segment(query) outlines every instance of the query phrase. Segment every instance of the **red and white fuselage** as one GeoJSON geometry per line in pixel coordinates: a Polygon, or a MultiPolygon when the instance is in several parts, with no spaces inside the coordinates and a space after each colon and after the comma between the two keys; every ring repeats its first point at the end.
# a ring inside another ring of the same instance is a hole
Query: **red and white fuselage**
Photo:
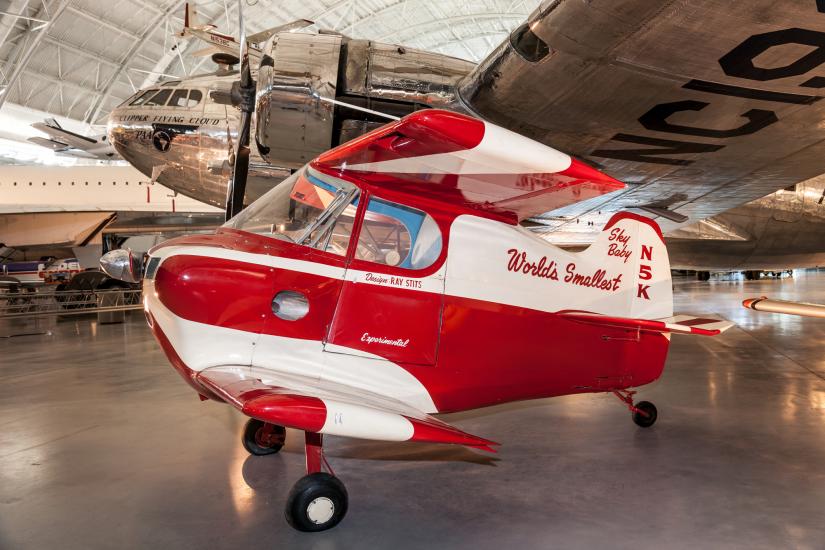
{"type": "Polygon", "coordinates": [[[149,323],[174,366],[202,396],[229,402],[254,418],[310,431],[370,439],[444,441],[484,448],[491,443],[434,420],[429,414],[470,409],[504,402],[576,393],[620,390],[653,382],[662,374],[671,331],[713,333],[725,327],[713,320],[673,318],[668,254],[656,223],[631,213],[616,214],[591,247],[579,253],[562,250],[530,234],[516,223],[538,202],[537,210],[618,188],[620,184],[565,155],[530,142],[529,154],[497,159],[504,147],[527,149],[512,136],[470,118],[428,110],[320,156],[281,191],[274,190],[214,234],[175,238],[152,250],[144,283],[145,308],[149,323]],[[325,208],[302,242],[289,231],[302,210],[325,208]],[[337,220],[320,221],[339,201],[337,220]],[[326,241],[315,236],[330,227],[326,241]],[[299,314],[284,314],[288,304],[299,314]],[[476,140],[467,146],[455,139],[476,140]]]}

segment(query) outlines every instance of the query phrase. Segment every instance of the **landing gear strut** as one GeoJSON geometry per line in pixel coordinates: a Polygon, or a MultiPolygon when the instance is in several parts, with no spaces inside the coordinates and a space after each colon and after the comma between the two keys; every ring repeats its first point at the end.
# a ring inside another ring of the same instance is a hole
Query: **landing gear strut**
{"type": "Polygon", "coordinates": [[[625,403],[632,414],[633,422],[639,426],[645,428],[651,427],[657,421],[657,409],[653,403],[646,401],[642,401],[634,404],[633,395],[637,392],[628,390],[614,390],[613,392],[619,399],[625,403]]]}
{"type": "Polygon", "coordinates": [[[306,469],[307,474],[294,485],[288,497],[285,512],[287,522],[296,529],[302,531],[315,532],[330,529],[339,523],[346,513],[348,504],[347,492],[342,482],[336,478],[322,451],[322,434],[305,432],[306,469]]]}

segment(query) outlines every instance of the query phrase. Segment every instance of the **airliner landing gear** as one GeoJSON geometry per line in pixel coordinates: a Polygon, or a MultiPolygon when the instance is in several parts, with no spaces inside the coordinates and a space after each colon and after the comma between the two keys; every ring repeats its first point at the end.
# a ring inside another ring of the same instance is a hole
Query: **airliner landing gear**
{"type": "Polygon", "coordinates": [[[642,401],[634,404],[633,395],[637,392],[628,390],[614,390],[613,392],[619,399],[625,403],[632,414],[633,422],[639,426],[645,428],[652,426],[657,421],[657,409],[653,403],[646,401],[642,401]]]}
{"type": "Polygon", "coordinates": [[[288,497],[285,512],[286,519],[291,526],[300,531],[317,532],[332,528],[342,520],[347,511],[348,497],[343,483],[337,478],[323,455],[321,434],[306,431],[305,436],[306,468],[307,474],[294,485],[288,497]]]}
{"type": "Polygon", "coordinates": [[[286,432],[284,427],[277,425],[250,418],[247,422],[243,431],[242,442],[245,449],[251,454],[257,456],[262,456],[276,453],[280,451],[284,444],[286,432]]]}
{"type": "Polygon", "coordinates": [[[701,281],[709,281],[710,277],[710,272],[708,271],[697,271],[696,274],[698,280],[701,281]]]}

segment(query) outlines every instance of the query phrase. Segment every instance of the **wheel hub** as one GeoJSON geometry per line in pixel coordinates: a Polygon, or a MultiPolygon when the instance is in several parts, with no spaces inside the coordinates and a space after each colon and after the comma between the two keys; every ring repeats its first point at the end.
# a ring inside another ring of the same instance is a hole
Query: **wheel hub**
{"type": "Polygon", "coordinates": [[[318,497],[311,501],[307,508],[307,516],[314,524],[322,524],[327,522],[333,517],[335,508],[334,504],[331,499],[324,497],[318,497]]]}

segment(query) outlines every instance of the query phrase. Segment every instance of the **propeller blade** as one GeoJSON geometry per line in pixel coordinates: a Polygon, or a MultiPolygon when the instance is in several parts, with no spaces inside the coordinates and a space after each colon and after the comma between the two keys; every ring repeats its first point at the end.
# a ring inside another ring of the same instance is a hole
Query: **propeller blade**
{"type": "Polygon", "coordinates": [[[244,199],[249,169],[250,149],[250,139],[252,116],[254,109],[256,84],[252,78],[249,59],[249,52],[243,20],[243,0],[238,0],[238,11],[240,31],[241,59],[240,81],[234,84],[231,91],[233,105],[239,107],[241,111],[240,125],[232,169],[232,176],[227,188],[226,209],[226,220],[237,215],[243,208],[244,199]]]}

